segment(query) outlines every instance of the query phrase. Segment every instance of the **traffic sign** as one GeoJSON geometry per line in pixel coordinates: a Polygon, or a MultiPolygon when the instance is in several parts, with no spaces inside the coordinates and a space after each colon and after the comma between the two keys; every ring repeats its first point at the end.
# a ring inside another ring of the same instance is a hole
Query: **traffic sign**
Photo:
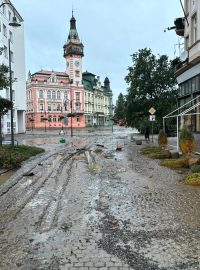
{"type": "Polygon", "coordinates": [[[156,111],[152,106],[149,110],[149,113],[153,115],[156,111]]]}
{"type": "Polygon", "coordinates": [[[155,121],[155,117],[156,119],[155,115],[150,115],[149,117],[149,121],[155,121]]]}

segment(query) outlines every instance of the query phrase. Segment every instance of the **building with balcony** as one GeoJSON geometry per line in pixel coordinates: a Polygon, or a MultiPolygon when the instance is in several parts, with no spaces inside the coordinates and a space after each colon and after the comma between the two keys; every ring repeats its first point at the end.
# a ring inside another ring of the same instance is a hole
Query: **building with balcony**
{"type": "MultiPolygon", "coordinates": [[[[7,3],[0,8],[0,47],[4,49],[0,57],[0,63],[9,66],[9,44],[10,46],[10,50],[11,74],[13,81],[12,86],[13,112],[13,129],[15,133],[25,133],[25,121],[26,99],[26,89],[25,66],[25,59],[24,36],[24,25],[23,20],[21,16],[9,0],[0,1],[0,4],[7,3]],[[14,16],[21,25],[20,27],[13,27],[9,25],[9,24],[14,16]]],[[[9,110],[8,114],[3,116],[2,123],[2,132],[5,134],[11,134],[11,114],[9,110]]],[[[7,99],[10,99],[10,88],[0,90],[0,96],[7,99]]]]}
{"type": "Polygon", "coordinates": [[[27,129],[31,129],[40,128],[45,129],[58,128],[65,127],[63,128],[71,127],[71,122],[74,127],[84,127],[83,115],[84,111],[83,93],[78,88],[73,86],[70,82],[69,76],[65,72],[61,72],[49,71],[42,70],[33,74],[29,73],[27,83],[27,91],[26,89],[27,102],[26,125],[27,129]],[[68,114],[73,113],[76,115],[69,121],[68,114]]]}
{"type": "Polygon", "coordinates": [[[80,40],[76,27],[76,21],[72,12],[72,17],[70,20],[70,28],[67,40],[63,47],[64,51],[64,57],[66,60],[66,71],[64,72],[47,71],[43,70],[37,72],[33,74],[29,73],[28,77],[26,94],[27,98],[27,104],[26,125],[28,129],[43,128],[41,129],[62,128],[80,128],[92,125],[107,125],[112,124],[112,92],[110,88],[110,83],[108,78],[105,79],[103,87],[101,84],[98,76],[97,78],[94,74],[87,72],[82,72],[82,61],[84,54],[83,50],[84,46],[80,40]]]}
{"type": "Polygon", "coordinates": [[[179,88],[178,91],[178,99],[179,107],[181,107],[179,111],[181,118],[181,126],[184,124],[188,125],[192,131],[200,131],[200,0],[185,0],[184,3],[185,17],[179,21],[178,29],[176,29],[176,33],[184,38],[184,50],[178,58],[174,60],[174,63],[176,71],[175,73],[176,75],[179,88]],[[181,28],[183,24],[184,28],[181,28]]]}
{"type": "Polygon", "coordinates": [[[95,125],[100,126],[104,126],[112,124],[113,119],[112,96],[112,92],[110,88],[110,82],[108,78],[106,77],[104,81],[104,85],[102,86],[100,81],[100,77],[86,71],[86,72],[83,73],[83,80],[85,96],[85,120],[86,126],[91,126],[95,125]]]}

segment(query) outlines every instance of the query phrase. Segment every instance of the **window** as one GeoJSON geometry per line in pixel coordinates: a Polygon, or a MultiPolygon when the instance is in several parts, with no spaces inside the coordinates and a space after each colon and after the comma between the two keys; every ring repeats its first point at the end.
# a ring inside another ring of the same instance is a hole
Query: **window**
{"type": "Polygon", "coordinates": [[[57,91],[57,99],[61,99],[61,95],[60,91],[57,91]]]}
{"type": "Polygon", "coordinates": [[[51,105],[52,104],[48,103],[48,111],[51,111],[51,105]]]}
{"type": "Polygon", "coordinates": [[[42,114],[40,117],[40,122],[43,122],[44,120],[44,116],[42,114]]]}
{"type": "Polygon", "coordinates": [[[6,46],[4,44],[4,50],[3,48],[4,56],[4,57],[8,58],[8,50],[6,46]]]}
{"type": "Polygon", "coordinates": [[[11,76],[12,80],[16,79],[14,77],[14,71],[11,71],[11,76]]]}
{"type": "Polygon", "coordinates": [[[68,98],[68,92],[64,92],[64,100],[67,100],[68,98]]]}
{"type": "Polygon", "coordinates": [[[189,0],[186,0],[185,7],[186,15],[189,11],[189,0]]]}
{"type": "Polygon", "coordinates": [[[3,10],[3,14],[6,15],[6,6],[4,4],[2,8],[3,10]]]}
{"type": "Polygon", "coordinates": [[[75,70],[77,71],[75,71],[75,76],[78,77],[80,77],[80,71],[75,70]]]}
{"type": "Polygon", "coordinates": [[[15,100],[15,92],[16,91],[12,90],[12,96],[14,102],[15,100]]]}
{"type": "Polygon", "coordinates": [[[49,89],[47,92],[47,99],[51,99],[51,91],[49,89]]]}
{"type": "Polygon", "coordinates": [[[80,101],[80,93],[75,93],[75,99],[76,101],[80,101]]]}
{"type": "Polygon", "coordinates": [[[185,50],[188,50],[189,46],[189,37],[188,35],[185,39],[185,50]]]}
{"type": "Polygon", "coordinates": [[[11,12],[9,11],[8,11],[8,17],[10,22],[12,18],[11,16],[11,12]]]}
{"type": "Polygon", "coordinates": [[[53,118],[53,122],[57,122],[57,118],[54,114],[53,118]]]}
{"type": "Polygon", "coordinates": [[[64,102],[64,110],[67,111],[68,111],[68,103],[66,99],[64,102]]]}
{"type": "Polygon", "coordinates": [[[43,103],[40,103],[40,111],[43,111],[44,109],[44,107],[43,103]]]}
{"type": "Polygon", "coordinates": [[[48,117],[48,121],[51,122],[52,122],[52,116],[50,114],[48,117]]]}
{"type": "Polygon", "coordinates": [[[39,98],[42,99],[43,99],[43,90],[40,90],[39,93],[39,98]]]}
{"type": "Polygon", "coordinates": [[[76,119],[77,122],[80,122],[80,116],[77,116],[76,119]]]}
{"type": "Polygon", "coordinates": [[[56,99],[56,92],[54,90],[52,93],[52,99],[56,99]]]}
{"type": "Polygon", "coordinates": [[[75,109],[76,111],[80,111],[81,109],[81,103],[79,102],[75,102],[75,109]]]}
{"type": "Polygon", "coordinates": [[[5,25],[3,23],[3,34],[6,38],[7,36],[7,29],[5,25]]]}
{"type": "Polygon", "coordinates": [[[192,44],[196,42],[197,40],[197,14],[194,14],[191,19],[191,23],[192,35],[192,44]]]}
{"type": "Polygon", "coordinates": [[[13,52],[11,50],[10,52],[10,58],[11,62],[14,62],[13,52]]]}
{"type": "Polygon", "coordinates": [[[61,111],[61,104],[57,104],[57,111],[61,111]]]}
{"type": "Polygon", "coordinates": [[[9,38],[12,43],[13,41],[13,35],[11,31],[9,29],[9,38]]]}

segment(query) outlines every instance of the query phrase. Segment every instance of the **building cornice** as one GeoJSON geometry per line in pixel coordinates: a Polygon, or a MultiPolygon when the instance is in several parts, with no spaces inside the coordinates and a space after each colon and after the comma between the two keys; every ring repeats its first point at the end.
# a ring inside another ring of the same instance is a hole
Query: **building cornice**
{"type": "Polygon", "coordinates": [[[200,56],[199,56],[190,62],[185,64],[179,68],[179,69],[175,71],[175,76],[177,77],[184,73],[186,71],[190,69],[195,66],[195,65],[200,63],[200,56]]]}

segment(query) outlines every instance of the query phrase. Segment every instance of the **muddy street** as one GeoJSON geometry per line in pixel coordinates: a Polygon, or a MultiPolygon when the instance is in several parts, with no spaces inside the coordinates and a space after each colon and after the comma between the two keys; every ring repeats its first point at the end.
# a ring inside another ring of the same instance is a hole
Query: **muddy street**
{"type": "Polygon", "coordinates": [[[90,270],[99,269],[122,270],[200,270],[200,188],[183,185],[180,181],[182,175],[177,172],[160,166],[158,160],[151,160],[143,156],[139,152],[142,146],[136,145],[131,141],[129,133],[116,132],[103,135],[93,134],[74,138],[66,144],[56,144],[46,145],[46,152],[28,161],[6,182],[0,187],[0,208],[1,212],[0,235],[1,246],[0,263],[0,270],[48,270],[71,270],[75,269],[90,270]]]}

